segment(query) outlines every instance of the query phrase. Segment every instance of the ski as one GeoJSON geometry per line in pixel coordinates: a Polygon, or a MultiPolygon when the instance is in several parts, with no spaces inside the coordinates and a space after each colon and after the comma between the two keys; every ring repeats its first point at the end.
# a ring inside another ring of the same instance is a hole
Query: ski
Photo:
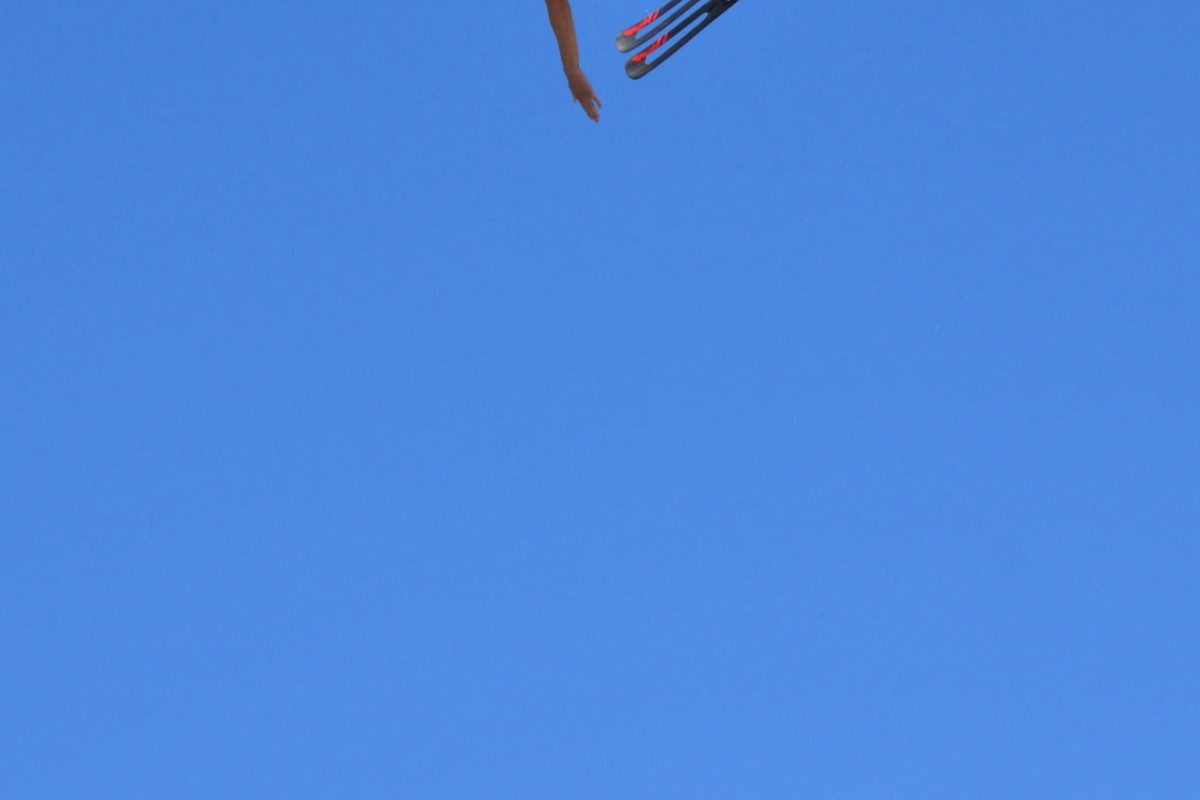
{"type": "Polygon", "coordinates": [[[617,46],[623,53],[649,42],[647,46],[628,60],[625,69],[630,78],[637,79],[647,74],[669,58],[739,0],[673,0],[618,36],[617,46]],[[676,25],[660,35],[661,31],[693,8],[692,12],[676,25]],[[676,7],[681,1],[685,4],[663,19],[663,15],[676,7]],[[651,61],[650,56],[669,44],[671,44],[651,61]]]}
{"type": "Polygon", "coordinates": [[[640,47],[677,19],[690,8],[703,0],[672,0],[652,13],[635,25],[623,31],[617,36],[616,45],[619,52],[625,53],[640,47]],[[683,6],[677,9],[674,14],[663,18],[670,11],[682,2],[683,6]],[[660,20],[658,24],[648,30],[645,29],[660,20]]]}

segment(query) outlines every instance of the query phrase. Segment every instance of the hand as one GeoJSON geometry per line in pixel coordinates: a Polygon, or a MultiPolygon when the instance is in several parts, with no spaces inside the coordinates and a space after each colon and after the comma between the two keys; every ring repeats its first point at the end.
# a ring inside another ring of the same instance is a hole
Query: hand
{"type": "Polygon", "coordinates": [[[574,100],[580,104],[585,112],[592,121],[598,122],[600,118],[599,110],[602,106],[585,74],[580,70],[576,70],[567,73],[567,79],[574,100]]]}

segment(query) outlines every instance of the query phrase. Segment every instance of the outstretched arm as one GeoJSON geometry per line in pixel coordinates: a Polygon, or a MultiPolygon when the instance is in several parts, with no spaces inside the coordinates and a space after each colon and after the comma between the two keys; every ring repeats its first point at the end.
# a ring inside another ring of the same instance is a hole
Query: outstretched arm
{"type": "Polygon", "coordinates": [[[602,106],[591,85],[580,66],[576,32],[569,0],[546,0],[551,25],[557,40],[564,72],[575,101],[579,102],[589,117],[594,121],[599,121],[599,110],[602,106]]]}

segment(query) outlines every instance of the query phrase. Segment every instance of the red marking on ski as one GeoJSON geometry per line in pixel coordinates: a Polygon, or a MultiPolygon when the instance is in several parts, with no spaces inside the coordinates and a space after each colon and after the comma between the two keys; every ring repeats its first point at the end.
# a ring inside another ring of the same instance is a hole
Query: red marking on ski
{"type": "Polygon", "coordinates": [[[652,23],[657,19],[660,13],[660,10],[656,10],[642,21],[633,27],[623,32],[623,35],[628,36],[634,36],[636,33],[652,23]]]}
{"type": "Polygon", "coordinates": [[[632,61],[637,62],[643,61],[652,53],[663,45],[670,38],[670,34],[668,33],[662,35],[650,46],[640,53],[632,57],[632,61]]]}

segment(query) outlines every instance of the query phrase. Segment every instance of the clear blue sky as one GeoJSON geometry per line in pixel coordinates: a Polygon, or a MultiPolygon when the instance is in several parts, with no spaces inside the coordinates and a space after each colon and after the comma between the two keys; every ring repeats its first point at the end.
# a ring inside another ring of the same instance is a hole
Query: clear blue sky
{"type": "Polygon", "coordinates": [[[1200,6],[1193,2],[915,3],[745,0],[651,77],[628,81],[612,38],[650,9],[647,2],[575,0],[584,66],[606,108],[598,126],[571,105],[542,3],[41,1],[3,4],[0,42],[0,796],[21,800],[100,798],[1200,798],[1200,6]]]}

